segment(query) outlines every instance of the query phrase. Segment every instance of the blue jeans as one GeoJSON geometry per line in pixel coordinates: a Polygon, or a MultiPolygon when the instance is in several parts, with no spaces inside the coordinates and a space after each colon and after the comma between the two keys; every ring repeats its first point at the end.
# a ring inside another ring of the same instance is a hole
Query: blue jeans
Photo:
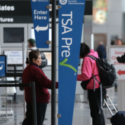
{"type": "MultiPolygon", "coordinates": [[[[37,114],[37,125],[43,125],[44,117],[45,119],[45,114],[47,106],[47,103],[38,103],[36,104],[37,114]]],[[[29,102],[26,106],[27,110],[26,113],[26,117],[23,122],[22,125],[32,125],[33,121],[32,123],[32,104],[30,103],[29,102]]]]}

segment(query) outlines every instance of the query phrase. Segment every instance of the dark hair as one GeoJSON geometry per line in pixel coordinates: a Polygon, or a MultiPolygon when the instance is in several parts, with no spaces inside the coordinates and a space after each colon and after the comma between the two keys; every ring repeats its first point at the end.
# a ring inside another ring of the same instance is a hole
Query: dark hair
{"type": "Polygon", "coordinates": [[[111,45],[115,45],[115,41],[112,40],[111,43],[111,45]]]}
{"type": "Polygon", "coordinates": [[[122,39],[119,39],[119,38],[115,40],[118,41],[120,40],[122,43],[122,39]]]}
{"type": "Polygon", "coordinates": [[[35,60],[39,57],[40,53],[39,51],[34,50],[30,52],[29,55],[29,61],[32,62],[34,57],[35,59],[35,60]]]}
{"type": "Polygon", "coordinates": [[[89,53],[90,53],[90,49],[89,46],[84,43],[81,43],[80,52],[80,57],[83,58],[89,53]]]}

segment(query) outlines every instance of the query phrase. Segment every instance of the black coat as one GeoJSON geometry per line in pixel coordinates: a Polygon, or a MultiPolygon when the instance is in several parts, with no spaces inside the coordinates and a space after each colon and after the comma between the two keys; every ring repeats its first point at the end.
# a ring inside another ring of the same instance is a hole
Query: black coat
{"type": "Polygon", "coordinates": [[[120,57],[117,57],[117,61],[120,63],[125,63],[125,54],[120,57]]]}

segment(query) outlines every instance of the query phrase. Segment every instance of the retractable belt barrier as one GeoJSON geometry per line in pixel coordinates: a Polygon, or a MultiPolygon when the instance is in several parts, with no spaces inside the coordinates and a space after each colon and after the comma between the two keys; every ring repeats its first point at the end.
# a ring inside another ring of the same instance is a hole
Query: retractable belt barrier
{"type": "Polygon", "coordinates": [[[33,125],[37,125],[37,119],[36,106],[36,99],[35,86],[35,82],[31,82],[26,84],[19,83],[19,81],[0,81],[0,87],[19,87],[22,91],[22,88],[27,87],[31,87],[32,102],[32,113],[33,125]],[[5,84],[7,83],[18,83],[20,84],[15,84],[17,85],[13,84],[5,84]],[[3,82],[4,84],[2,84],[3,82]]]}

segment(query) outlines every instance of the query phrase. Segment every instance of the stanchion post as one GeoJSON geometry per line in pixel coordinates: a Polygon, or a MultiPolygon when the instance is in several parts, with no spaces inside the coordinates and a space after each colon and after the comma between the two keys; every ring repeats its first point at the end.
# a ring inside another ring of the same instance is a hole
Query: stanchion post
{"type": "Polygon", "coordinates": [[[54,117],[56,117],[55,104],[55,98],[56,94],[55,89],[56,75],[56,0],[52,0],[52,96],[51,111],[51,125],[56,125],[56,121],[55,123],[56,118],[54,117]]]}
{"type": "Polygon", "coordinates": [[[32,113],[33,125],[37,125],[37,119],[36,106],[36,99],[35,86],[35,82],[31,82],[31,86],[32,100],[32,113]]]}
{"type": "MultiPolygon", "coordinates": [[[[30,84],[26,84],[22,85],[18,84],[13,85],[15,84],[0,84],[0,87],[10,87],[17,86],[15,87],[19,86],[17,87],[23,87],[21,86],[26,87],[31,87],[32,103],[32,115],[33,125],[37,125],[37,117],[36,104],[36,97],[35,86],[35,82],[31,82],[30,84]]],[[[0,83],[8,83],[8,81],[0,81],[0,83]]],[[[10,81],[10,83],[11,83],[14,81],[10,81]]]]}

